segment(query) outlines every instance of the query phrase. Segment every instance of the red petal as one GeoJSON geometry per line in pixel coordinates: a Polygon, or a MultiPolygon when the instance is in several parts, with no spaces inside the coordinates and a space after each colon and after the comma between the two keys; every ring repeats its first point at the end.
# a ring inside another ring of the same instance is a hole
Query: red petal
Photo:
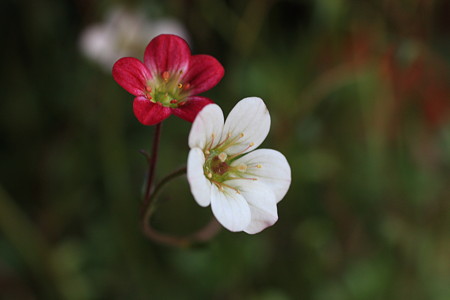
{"type": "Polygon", "coordinates": [[[113,77],[118,84],[122,86],[125,90],[134,95],[137,96],[144,94],[147,83],[152,77],[150,73],[142,62],[135,58],[127,57],[119,59],[113,66],[112,73],[113,77]]]}
{"type": "Polygon", "coordinates": [[[192,97],[188,97],[186,101],[183,105],[178,108],[173,108],[172,111],[173,114],[189,122],[193,122],[198,113],[203,109],[203,107],[209,104],[213,103],[213,101],[208,98],[199,96],[190,96],[192,97]]]}
{"type": "Polygon", "coordinates": [[[136,117],[142,124],[147,125],[154,125],[161,122],[165,119],[170,116],[171,112],[170,108],[161,105],[150,101],[144,97],[136,97],[133,103],[133,109],[136,117]]]}
{"type": "Polygon", "coordinates": [[[164,34],[156,37],[148,44],[144,54],[144,62],[153,75],[161,75],[163,71],[176,72],[181,71],[185,72],[188,66],[191,53],[188,44],[181,38],[177,36],[168,34],[164,34]]]}
{"type": "Polygon", "coordinates": [[[222,65],[213,57],[208,55],[193,55],[190,59],[188,72],[184,75],[183,82],[185,83],[189,83],[191,88],[190,89],[190,94],[193,95],[199,94],[208,90],[215,86],[222,78],[224,75],[224,69],[222,65]]]}

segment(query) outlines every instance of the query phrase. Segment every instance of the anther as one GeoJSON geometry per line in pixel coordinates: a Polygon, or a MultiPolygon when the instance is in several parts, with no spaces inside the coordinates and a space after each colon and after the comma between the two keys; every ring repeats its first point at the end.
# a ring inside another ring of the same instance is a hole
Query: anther
{"type": "Polygon", "coordinates": [[[184,84],[183,89],[186,90],[190,88],[190,84],[189,83],[185,83],[187,84],[184,84]]]}
{"type": "Polygon", "coordinates": [[[179,100],[174,99],[170,100],[170,102],[171,104],[175,104],[179,102],[177,101],[179,100]]]}
{"type": "Polygon", "coordinates": [[[210,153],[210,151],[208,150],[206,150],[204,151],[205,155],[209,155],[210,153]]]}
{"type": "Polygon", "coordinates": [[[151,92],[152,90],[151,86],[146,86],[146,91],[151,92]]]}
{"type": "Polygon", "coordinates": [[[240,133],[239,135],[239,139],[240,138],[244,137],[244,133],[240,133]]]}
{"type": "Polygon", "coordinates": [[[219,160],[222,162],[224,162],[227,158],[227,154],[223,152],[221,152],[218,156],[219,160]]]}
{"type": "Polygon", "coordinates": [[[162,76],[163,80],[167,82],[170,76],[169,72],[168,71],[164,71],[162,74],[162,76]]]}
{"type": "Polygon", "coordinates": [[[256,167],[258,168],[262,168],[262,165],[261,164],[257,164],[256,167]]]}
{"type": "Polygon", "coordinates": [[[208,178],[212,178],[213,175],[210,171],[207,175],[208,178]]]}
{"type": "Polygon", "coordinates": [[[177,87],[180,89],[184,86],[183,85],[182,83],[178,83],[177,87]]]}

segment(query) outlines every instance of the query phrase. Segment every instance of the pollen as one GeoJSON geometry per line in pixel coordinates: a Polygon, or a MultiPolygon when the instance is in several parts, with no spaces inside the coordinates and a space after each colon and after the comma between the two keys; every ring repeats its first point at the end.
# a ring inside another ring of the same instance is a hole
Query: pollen
{"type": "Polygon", "coordinates": [[[221,152],[218,156],[219,160],[222,162],[224,162],[227,158],[227,154],[223,152],[221,152]]]}

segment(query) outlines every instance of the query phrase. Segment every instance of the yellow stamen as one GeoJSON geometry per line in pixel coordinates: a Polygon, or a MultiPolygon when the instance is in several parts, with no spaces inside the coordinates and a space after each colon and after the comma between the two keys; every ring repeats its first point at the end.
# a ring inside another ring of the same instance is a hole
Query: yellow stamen
{"type": "Polygon", "coordinates": [[[253,178],[239,177],[230,177],[226,179],[229,180],[249,180],[254,181],[258,180],[257,178],[253,178]]]}
{"type": "Polygon", "coordinates": [[[240,194],[240,191],[238,189],[231,186],[227,184],[218,182],[213,180],[210,181],[212,182],[218,187],[221,192],[225,191],[224,190],[224,186],[235,191],[236,193],[240,194]]]}
{"type": "Polygon", "coordinates": [[[213,132],[211,135],[211,142],[207,150],[208,152],[209,155],[209,149],[210,151],[212,147],[215,139],[215,135],[213,132]]]}
{"type": "Polygon", "coordinates": [[[244,153],[250,148],[254,146],[254,144],[252,141],[246,148],[239,152],[235,154],[234,154],[228,158],[230,159],[234,158],[244,153]]]}
{"type": "Polygon", "coordinates": [[[241,172],[245,172],[247,169],[247,165],[245,164],[239,164],[236,168],[237,170],[241,172]]]}
{"type": "Polygon", "coordinates": [[[225,139],[217,145],[216,144],[216,148],[220,147],[221,146],[231,137],[231,133],[228,133],[225,139]]]}

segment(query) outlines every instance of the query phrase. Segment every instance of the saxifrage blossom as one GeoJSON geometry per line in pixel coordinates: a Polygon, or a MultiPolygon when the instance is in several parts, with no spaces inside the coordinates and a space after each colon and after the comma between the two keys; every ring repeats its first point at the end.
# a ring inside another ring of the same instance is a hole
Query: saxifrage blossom
{"type": "Polygon", "coordinates": [[[133,108],[136,117],[143,125],[155,125],[173,114],[187,121],[192,122],[200,110],[206,105],[212,103],[211,99],[197,95],[208,90],[216,85],[224,75],[224,70],[221,64],[214,58],[208,55],[191,55],[188,44],[181,38],[174,35],[164,34],[156,37],[149,43],[145,50],[143,62],[135,58],[129,57],[122,58],[114,64],[112,73],[115,80],[126,90],[135,96],[133,108]]]}
{"type": "Polygon", "coordinates": [[[291,172],[290,167],[284,155],[277,151],[270,149],[255,149],[265,140],[270,128],[270,115],[263,101],[256,97],[250,97],[242,100],[233,108],[225,122],[222,110],[215,104],[208,105],[199,113],[192,126],[189,137],[189,145],[191,149],[188,156],[187,175],[192,194],[199,205],[204,207],[211,204],[213,213],[218,221],[226,228],[231,231],[244,231],[251,234],[257,233],[274,224],[278,220],[277,204],[285,195],[290,185],[291,179],[291,172]]]}

